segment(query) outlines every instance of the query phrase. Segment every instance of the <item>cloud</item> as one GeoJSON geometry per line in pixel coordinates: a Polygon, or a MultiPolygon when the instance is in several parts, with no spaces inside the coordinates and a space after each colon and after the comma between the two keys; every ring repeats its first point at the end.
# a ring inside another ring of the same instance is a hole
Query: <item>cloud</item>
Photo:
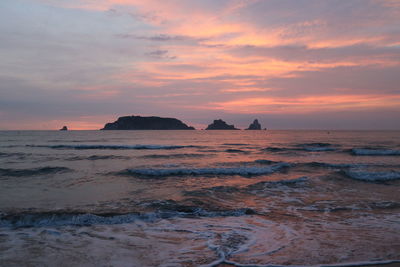
{"type": "Polygon", "coordinates": [[[145,54],[148,55],[150,57],[160,59],[168,59],[170,60],[178,58],[175,56],[170,56],[168,50],[155,50],[147,53],[145,54]]]}
{"type": "Polygon", "coordinates": [[[0,46],[0,60],[1,113],[22,120],[22,112],[57,122],[57,116],[73,121],[73,117],[96,116],[137,113],[159,115],[164,114],[184,116],[185,120],[202,124],[211,116],[221,114],[247,121],[246,113],[259,114],[267,118],[269,112],[289,123],[293,123],[288,114],[306,114],[317,119],[324,112],[336,120],[332,125],[338,126],[345,117],[332,114],[346,111],[364,115],[360,120],[369,121],[373,112],[384,114],[398,106],[400,61],[400,7],[396,1],[368,0],[331,1],[309,0],[271,0],[267,1],[249,0],[203,0],[144,1],[140,0],[17,0],[0,2],[0,33],[3,37],[0,46]]]}
{"type": "Polygon", "coordinates": [[[132,34],[120,34],[115,36],[122,38],[131,38],[135,39],[153,41],[158,42],[162,42],[181,41],[203,41],[208,39],[202,38],[195,38],[188,36],[180,35],[176,35],[160,34],[149,36],[143,36],[132,34]]]}
{"type": "Polygon", "coordinates": [[[261,114],[265,113],[270,114],[276,113],[283,114],[308,114],[312,112],[341,111],[345,110],[349,111],[358,110],[365,110],[379,108],[392,109],[399,110],[400,104],[400,95],[388,95],[384,96],[380,95],[347,95],[337,95],[315,96],[299,97],[295,98],[285,97],[284,98],[272,97],[246,98],[232,101],[212,103],[210,104],[209,108],[214,109],[220,109],[227,112],[240,113],[254,113],[261,114]]]}
{"type": "Polygon", "coordinates": [[[362,64],[380,63],[384,64],[386,63],[391,64],[400,62],[400,46],[374,46],[362,44],[357,45],[325,48],[311,48],[303,45],[291,46],[271,46],[273,47],[246,46],[232,47],[229,51],[233,56],[244,57],[271,58],[285,61],[318,62],[342,62],[349,61],[362,64]]]}

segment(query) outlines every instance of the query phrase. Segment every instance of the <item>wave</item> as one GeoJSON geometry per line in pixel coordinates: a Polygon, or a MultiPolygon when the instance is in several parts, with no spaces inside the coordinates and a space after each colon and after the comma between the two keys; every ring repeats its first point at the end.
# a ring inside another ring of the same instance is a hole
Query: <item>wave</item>
{"type": "Polygon", "coordinates": [[[236,143],[225,143],[221,145],[228,146],[247,146],[250,144],[236,143]]]}
{"type": "Polygon", "coordinates": [[[301,144],[297,145],[294,147],[271,147],[263,148],[262,151],[271,152],[285,152],[296,151],[317,152],[324,152],[335,151],[338,149],[337,148],[330,144],[324,143],[308,143],[306,144],[301,144]]]}
{"type": "Polygon", "coordinates": [[[383,172],[376,172],[358,171],[354,171],[350,170],[348,171],[344,171],[344,174],[348,177],[357,180],[372,182],[379,182],[395,180],[400,179],[400,172],[393,171],[383,172]]]}
{"type": "Polygon", "coordinates": [[[186,217],[236,217],[257,214],[254,210],[248,208],[244,208],[228,210],[206,210],[199,207],[191,208],[178,208],[174,209],[162,208],[154,212],[142,213],[127,213],[123,214],[113,213],[101,213],[97,214],[93,213],[65,212],[45,212],[31,213],[7,214],[0,217],[0,227],[8,227],[12,228],[31,227],[66,226],[76,226],[105,225],[123,224],[132,223],[139,220],[143,221],[152,222],[162,219],[166,219],[170,218],[179,217],[185,218],[186,217]]]}
{"type": "Polygon", "coordinates": [[[359,156],[400,156],[400,150],[384,149],[380,149],[362,148],[353,148],[355,149],[351,149],[351,154],[359,156]]]}
{"type": "Polygon", "coordinates": [[[327,212],[360,211],[383,210],[391,210],[400,208],[400,202],[383,201],[385,202],[370,202],[354,203],[350,205],[346,206],[339,203],[332,202],[318,203],[308,206],[300,208],[298,209],[303,210],[317,212],[327,212]]]}
{"type": "Polygon", "coordinates": [[[269,165],[272,164],[277,163],[279,162],[269,160],[261,159],[259,160],[255,160],[254,163],[265,165],[269,165]]]}
{"type": "Polygon", "coordinates": [[[301,150],[313,152],[326,151],[335,151],[336,149],[333,144],[327,143],[314,142],[312,143],[306,143],[295,145],[301,150]]]}
{"type": "Polygon", "coordinates": [[[31,154],[19,153],[15,152],[17,153],[8,153],[0,152],[0,158],[5,157],[18,157],[22,158],[28,155],[32,155],[31,154]]]}
{"type": "Polygon", "coordinates": [[[214,186],[216,187],[206,188],[205,188],[197,190],[184,191],[183,194],[186,196],[203,197],[211,194],[212,195],[215,193],[224,193],[231,194],[236,193],[241,191],[241,188],[233,186],[214,186]]]}
{"type": "Polygon", "coordinates": [[[103,160],[114,159],[118,159],[127,160],[131,158],[127,156],[108,155],[91,155],[93,156],[85,157],[77,156],[68,158],[65,160],[70,161],[88,160],[93,160],[91,161],[98,160],[103,160]]]}
{"type": "Polygon", "coordinates": [[[287,148],[273,147],[266,147],[268,148],[263,148],[262,151],[273,152],[281,152],[291,150],[287,148]]]}
{"type": "Polygon", "coordinates": [[[242,153],[247,154],[250,152],[248,151],[241,150],[239,149],[226,149],[225,152],[230,153],[242,153]]]}
{"type": "Polygon", "coordinates": [[[238,192],[247,193],[254,193],[251,191],[258,190],[262,190],[268,188],[274,188],[278,187],[281,189],[285,189],[282,187],[303,187],[307,181],[308,182],[309,178],[304,176],[299,178],[283,180],[273,181],[265,181],[252,184],[242,188],[233,186],[218,186],[196,190],[188,191],[184,191],[184,195],[188,196],[192,196],[203,197],[209,195],[213,195],[214,193],[233,194],[238,192]]]}
{"type": "Polygon", "coordinates": [[[195,158],[208,157],[213,155],[207,154],[195,154],[185,153],[183,154],[159,154],[145,155],[140,157],[143,158],[147,158],[160,159],[179,158],[195,158]]]}
{"type": "MultiPolygon", "coordinates": [[[[323,264],[313,265],[308,265],[311,267],[369,267],[367,266],[375,267],[379,265],[386,266],[391,266],[390,264],[400,263],[400,260],[379,260],[375,261],[352,262],[342,263],[323,264]]],[[[227,260],[224,254],[222,257],[209,264],[201,265],[201,267],[212,267],[219,266],[225,264],[228,266],[241,267],[294,267],[295,265],[287,265],[255,264],[242,264],[231,260],[227,260]]]]}
{"type": "MultiPolygon", "coordinates": [[[[316,162],[307,162],[305,163],[298,163],[298,165],[302,165],[311,167],[328,168],[357,168],[361,167],[366,166],[366,164],[356,163],[334,163],[316,162]]],[[[371,165],[370,163],[369,165],[371,165]]]]}
{"type": "Polygon", "coordinates": [[[16,177],[31,176],[42,175],[59,173],[72,171],[71,169],[64,167],[40,167],[42,168],[24,169],[6,169],[0,168],[0,176],[9,176],[16,177]]]}
{"type": "Polygon", "coordinates": [[[300,150],[312,152],[318,152],[331,151],[335,151],[338,149],[331,147],[315,147],[309,146],[311,147],[304,147],[300,150]]]}
{"type": "Polygon", "coordinates": [[[304,186],[309,180],[310,179],[306,176],[302,176],[302,177],[292,179],[288,179],[275,181],[265,181],[254,184],[249,185],[245,188],[248,190],[258,190],[268,188],[280,187],[282,186],[291,187],[304,186]]]}
{"type": "Polygon", "coordinates": [[[127,150],[131,149],[138,150],[147,150],[145,149],[154,150],[160,150],[164,149],[168,150],[185,148],[196,147],[198,146],[194,146],[172,145],[92,145],[86,144],[88,145],[27,145],[25,146],[32,147],[42,147],[56,149],[68,149],[87,150],[91,149],[116,150],[127,150]]]}
{"type": "Polygon", "coordinates": [[[290,164],[286,163],[279,163],[274,165],[266,167],[243,167],[221,168],[187,168],[165,169],[155,169],[151,168],[145,169],[127,169],[120,174],[130,174],[144,176],[157,176],[161,177],[166,176],[174,176],[189,175],[193,176],[204,175],[231,175],[250,176],[270,174],[290,166],[290,164]]]}
{"type": "Polygon", "coordinates": [[[297,144],[297,146],[303,147],[307,146],[316,147],[330,147],[334,145],[329,143],[315,142],[311,142],[313,143],[307,143],[297,144]]]}

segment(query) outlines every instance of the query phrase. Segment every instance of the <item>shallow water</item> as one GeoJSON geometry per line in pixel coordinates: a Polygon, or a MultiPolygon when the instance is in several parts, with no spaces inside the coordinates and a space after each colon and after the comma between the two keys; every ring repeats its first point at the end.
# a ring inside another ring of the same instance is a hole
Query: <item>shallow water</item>
{"type": "Polygon", "coordinates": [[[383,263],[400,260],[400,132],[343,131],[69,131],[2,131],[0,137],[0,266],[38,265],[133,266],[204,266],[321,265],[336,265],[352,263],[383,263]]]}

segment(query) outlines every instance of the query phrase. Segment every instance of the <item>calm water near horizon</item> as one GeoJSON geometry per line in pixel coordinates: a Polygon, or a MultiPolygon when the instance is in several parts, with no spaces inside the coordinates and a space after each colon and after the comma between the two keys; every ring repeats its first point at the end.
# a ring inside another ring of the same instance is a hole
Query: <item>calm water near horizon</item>
{"type": "Polygon", "coordinates": [[[400,131],[267,131],[0,131],[0,266],[249,266],[281,265],[286,266],[335,265],[354,263],[373,263],[400,262],[400,131]]]}

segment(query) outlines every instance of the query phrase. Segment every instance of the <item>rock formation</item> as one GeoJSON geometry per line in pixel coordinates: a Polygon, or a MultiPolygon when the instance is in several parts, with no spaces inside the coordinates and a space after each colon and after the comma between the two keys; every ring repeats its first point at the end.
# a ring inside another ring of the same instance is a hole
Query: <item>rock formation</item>
{"type": "Polygon", "coordinates": [[[260,124],[257,119],[255,119],[252,124],[250,124],[248,128],[245,130],[260,130],[262,129],[260,124]]]}
{"type": "Polygon", "coordinates": [[[60,130],[61,131],[67,131],[68,130],[67,126],[63,126],[60,130]]]}
{"type": "Polygon", "coordinates": [[[104,128],[100,130],[194,130],[194,128],[188,126],[181,121],[177,119],[173,118],[150,117],[132,116],[123,116],[125,117],[120,117],[114,122],[105,124],[104,128]]]}
{"type": "Polygon", "coordinates": [[[208,130],[239,130],[233,126],[235,125],[229,125],[224,121],[220,119],[216,120],[214,120],[212,124],[208,125],[209,126],[205,129],[208,130]]]}

